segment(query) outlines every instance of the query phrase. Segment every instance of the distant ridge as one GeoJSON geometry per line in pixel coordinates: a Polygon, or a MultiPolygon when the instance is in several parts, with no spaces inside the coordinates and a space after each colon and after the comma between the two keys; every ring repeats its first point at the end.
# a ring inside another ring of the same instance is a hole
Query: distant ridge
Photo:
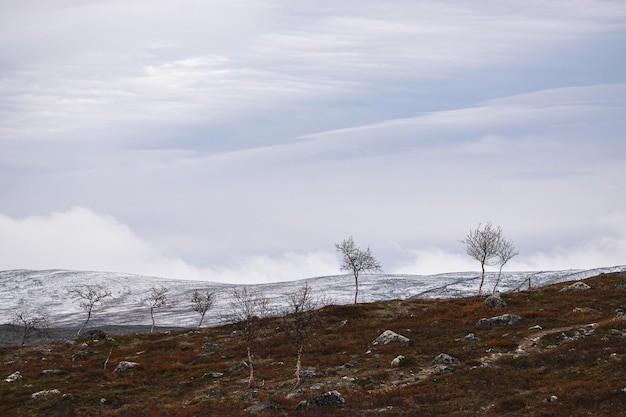
{"type": "MultiPolygon", "coordinates": [[[[155,312],[157,326],[178,327],[194,327],[199,319],[190,306],[191,293],[196,289],[207,289],[216,293],[216,303],[205,319],[205,326],[221,324],[228,308],[232,290],[237,285],[212,282],[168,279],[123,273],[58,270],[21,270],[0,271],[0,317],[4,325],[15,312],[21,310],[48,317],[52,327],[75,327],[84,319],[83,313],[76,302],[69,297],[69,290],[81,285],[102,285],[111,290],[113,296],[105,300],[103,306],[95,308],[90,327],[113,325],[123,326],[146,325],[150,323],[149,309],[146,300],[152,286],[166,286],[170,291],[168,295],[169,305],[155,312]]],[[[417,298],[445,298],[475,295],[478,287],[479,272],[458,272],[432,275],[382,274],[361,276],[359,302],[369,302],[383,300],[417,298]]],[[[333,275],[286,282],[247,285],[250,289],[263,291],[277,309],[284,304],[284,296],[298,288],[306,281],[315,291],[321,292],[335,304],[350,304],[354,296],[354,281],[350,275],[333,275]]],[[[504,272],[498,289],[502,292],[510,292],[521,286],[524,290],[529,277],[533,288],[560,282],[583,279],[605,273],[626,271],[626,265],[582,270],[504,272]]],[[[487,273],[484,287],[487,293],[493,289],[496,273],[487,273]]]]}

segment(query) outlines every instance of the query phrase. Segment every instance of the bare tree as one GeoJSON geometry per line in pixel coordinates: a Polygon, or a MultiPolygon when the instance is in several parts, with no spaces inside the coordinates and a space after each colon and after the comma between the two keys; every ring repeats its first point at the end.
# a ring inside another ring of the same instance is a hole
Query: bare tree
{"type": "Polygon", "coordinates": [[[158,287],[154,286],[150,288],[150,293],[148,299],[147,298],[150,308],[150,312],[152,323],[150,333],[153,333],[155,325],[154,311],[155,309],[163,307],[167,305],[167,299],[166,295],[169,291],[168,287],[162,286],[158,287]]]}
{"type": "Polygon", "coordinates": [[[77,337],[79,336],[91,318],[92,312],[96,304],[101,304],[104,298],[112,296],[110,290],[98,285],[84,285],[70,290],[70,296],[76,300],[81,308],[87,313],[87,318],[77,332],[77,337]]]}
{"type": "Polygon", "coordinates": [[[516,249],[512,241],[502,238],[501,239],[496,251],[497,261],[499,265],[499,270],[493,292],[495,293],[500,282],[502,269],[505,264],[514,257],[520,253],[516,249]]]}
{"type": "Polygon", "coordinates": [[[299,387],[301,383],[301,362],[303,350],[305,342],[311,333],[316,316],[317,310],[323,302],[321,299],[313,297],[313,292],[311,287],[305,282],[304,286],[288,294],[286,300],[287,306],[282,316],[283,328],[294,344],[296,348],[296,360],[295,373],[296,381],[295,388],[299,387]]]}
{"type": "Polygon", "coordinates": [[[215,293],[208,290],[206,290],[202,293],[196,289],[193,293],[191,301],[193,311],[199,313],[201,317],[199,322],[196,328],[200,328],[207,312],[207,311],[211,309],[214,303],[215,293]]]}
{"type": "Polygon", "coordinates": [[[229,321],[235,325],[242,334],[246,345],[249,373],[248,387],[252,389],[255,385],[253,359],[252,352],[252,342],[256,338],[260,321],[263,317],[267,316],[269,312],[269,300],[260,292],[250,292],[247,287],[239,287],[234,289],[232,299],[230,302],[230,313],[228,317],[229,321]]]}
{"type": "Polygon", "coordinates": [[[480,296],[484,281],[486,265],[493,265],[494,260],[498,255],[498,249],[501,244],[502,236],[502,231],[500,226],[493,226],[491,222],[487,222],[482,229],[480,223],[478,228],[469,232],[465,239],[459,242],[466,244],[466,253],[473,258],[481,263],[481,279],[478,292],[480,296]]]}
{"type": "Polygon", "coordinates": [[[33,333],[47,327],[48,325],[48,319],[44,316],[35,316],[24,310],[12,314],[11,324],[19,329],[20,335],[20,342],[18,352],[17,362],[21,364],[21,357],[23,348],[30,337],[33,333]]]}
{"type": "Polygon", "coordinates": [[[382,269],[380,264],[373,256],[369,247],[365,250],[362,250],[356,246],[352,236],[335,245],[337,251],[341,254],[342,258],[341,270],[351,271],[355,279],[355,294],[354,303],[357,304],[358,294],[358,281],[360,273],[375,272],[380,272],[382,269]]]}

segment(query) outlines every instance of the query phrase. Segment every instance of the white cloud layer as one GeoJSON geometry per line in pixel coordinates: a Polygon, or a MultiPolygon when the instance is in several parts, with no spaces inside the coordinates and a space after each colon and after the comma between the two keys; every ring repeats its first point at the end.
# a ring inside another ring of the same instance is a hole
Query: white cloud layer
{"type": "Polygon", "coordinates": [[[62,1],[27,0],[0,4],[0,241],[7,256],[0,257],[0,268],[61,268],[122,271],[151,275],[247,282],[286,280],[340,272],[333,244],[353,234],[359,245],[370,246],[388,272],[431,273],[472,268],[458,240],[480,223],[492,220],[518,245],[521,254],[509,268],[536,269],[593,267],[626,262],[624,247],[626,192],[626,90],[625,55],[620,52],[626,42],[626,3],[615,1],[464,1],[422,2],[237,0],[233,1],[62,1]]]}

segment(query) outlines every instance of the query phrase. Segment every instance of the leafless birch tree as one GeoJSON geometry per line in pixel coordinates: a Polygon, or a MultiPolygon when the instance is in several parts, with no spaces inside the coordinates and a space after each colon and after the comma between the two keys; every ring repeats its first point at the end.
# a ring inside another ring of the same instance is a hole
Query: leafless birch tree
{"type": "Polygon", "coordinates": [[[481,293],[485,275],[485,266],[492,265],[497,256],[497,252],[501,241],[502,231],[500,226],[493,226],[491,222],[487,222],[483,228],[479,223],[478,228],[469,232],[465,239],[459,242],[466,244],[466,253],[473,258],[481,263],[481,279],[478,292],[479,296],[481,293]]]}
{"type": "Polygon", "coordinates": [[[81,308],[87,313],[87,318],[77,332],[77,337],[79,337],[81,333],[90,320],[92,315],[93,310],[96,304],[102,304],[102,300],[107,297],[112,297],[110,290],[98,285],[84,285],[70,290],[70,296],[76,300],[81,308]]]}
{"type": "Polygon", "coordinates": [[[153,333],[155,325],[154,310],[163,307],[167,305],[167,298],[166,294],[170,291],[167,287],[163,286],[158,287],[154,286],[150,288],[150,293],[148,298],[148,302],[150,307],[150,312],[152,323],[150,333],[153,333]]]}
{"type": "Polygon", "coordinates": [[[23,348],[30,337],[33,333],[47,327],[48,325],[48,320],[46,317],[33,315],[26,311],[22,310],[13,314],[11,320],[11,324],[17,327],[20,333],[20,342],[18,352],[17,362],[21,365],[21,356],[23,348]]]}
{"type": "Polygon", "coordinates": [[[313,325],[316,318],[317,309],[321,307],[322,300],[313,296],[312,288],[305,282],[304,286],[286,295],[286,302],[287,306],[284,311],[282,317],[282,327],[294,344],[296,349],[296,358],[295,373],[296,381],[295,388],[299,387],[301,383],[301,367],[303,349],[306,341],[309,337],[313,329],[313,325]]]}
{"type": "Polygon", "coordinates": [[[215,293],[206,290],[202,293],[196,289],[193,293],[191,301],[193,310],[201,315],[200,320],[196,328],[200,328],[207,312],[207,311],[211,309],[214,303],[215,293]]]}
{"type": "Polygon", "coordinates": [[[505,264],[514,257],[520,253],[516,249],[512,241],[502,238],[498,247],[496,251],[497,261],[499,265],[499,270],[493,292],[495,293],[500,282],[502,269],[505,264]]]}
{"type": "Polygon", "coordinates": [[[355,294],[354,303],[357,304],[358,294],[359,275],[362,273],[373,272],[380,272],[382,269],[380,264],[373,256],[369,247],[365,250],[362,250],[356,246],[352,236],[335,245],[337,251],[341,254],[342,258],[341,270],[349,271],[353,274],[355,281],[355,294]]]}
{"type": "Polygon", "coordinates": [[[252,350],[252,343],[257,336],[260,320],[269,314],[269,300],[260,292],[250,292],[247,287],[236,287],[233,292],[233,296],[230,302],[230,313],[228,317],[229,321],[235,325],[241,332],[246,345],[249,373],[248,385],[250,389],[256,386],[254,376],[254,368],[252,350]]]}

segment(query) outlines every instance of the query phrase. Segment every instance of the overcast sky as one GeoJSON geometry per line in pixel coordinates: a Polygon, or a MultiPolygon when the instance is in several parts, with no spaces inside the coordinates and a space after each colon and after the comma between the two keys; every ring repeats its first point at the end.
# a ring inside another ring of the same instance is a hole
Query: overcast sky
{"type": "Polygon", "coordinates": [[[626,265],[626,2],[619,0],[393,1],[179,0],[0,0],[0,269],[71,269],[117,271],[165,277],[243,283],[289,280],[341,273],[334,244],[352,235],[359,247],[370,247],[386,272],[424,274],[480,269],[458,241],[480,224],[493,220],[516,245],[521,254],[507,265],[508,270],[544,270],[626,265]]]}

